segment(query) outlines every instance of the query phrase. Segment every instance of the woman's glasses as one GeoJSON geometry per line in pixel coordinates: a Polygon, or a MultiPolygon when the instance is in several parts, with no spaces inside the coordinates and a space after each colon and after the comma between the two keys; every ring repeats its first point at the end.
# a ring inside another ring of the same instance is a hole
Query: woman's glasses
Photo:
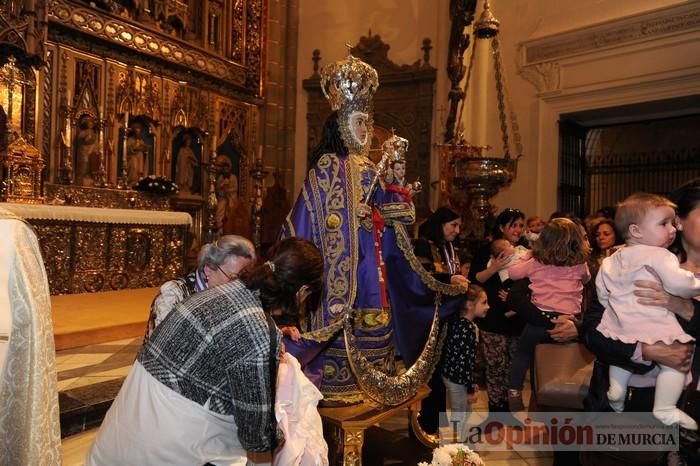
{"type": "Polygon", "coordinates": [[[238,274],[236,273],[229,274],[220,267],[222,266],[217,265],[218,270],[225,276],[227,277],[229,281],[233,281],[237,279],[238,279],[238,274]]]}

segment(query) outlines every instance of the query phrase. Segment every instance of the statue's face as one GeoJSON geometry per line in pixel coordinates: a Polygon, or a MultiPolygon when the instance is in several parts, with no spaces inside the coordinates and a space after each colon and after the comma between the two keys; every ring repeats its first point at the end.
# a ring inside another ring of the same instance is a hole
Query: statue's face
{"type": "Polygon", "coordinates": [[[406,171],[406,167],[405,163],[398,162],[394,164],[392,169],[395,177],[400,180],[403,180],[405,176],[406,171]]]}
{"type": "Polygon", "coordinates": [[[232,168],[230,164],[226,158],[222,156],[218,156],[215,160],[215,165],[217,166],[217,170],[221,173],[225,175],[230,175],[232,172],[232,168]]]}
{"type": "Polygon", "coordinates": [[[367,122],[369,117],[367,113],[357,111],[350,114],[348,118],[348,124],[352,136],[356,143],[363,147],[368,143],[369,129],[368,131],[367,122]]]}

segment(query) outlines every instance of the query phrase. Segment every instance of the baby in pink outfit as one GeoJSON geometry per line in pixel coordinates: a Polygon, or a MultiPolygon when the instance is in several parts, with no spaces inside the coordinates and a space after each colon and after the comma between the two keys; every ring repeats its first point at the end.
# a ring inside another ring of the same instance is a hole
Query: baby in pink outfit
{"type": "MultiPolygon", "coordinates": [[[[634,293],[634,280],[658,280],[646,267],[652,268],[668,293],[685,298],[691,298],[700,294],[700,281],[690,272],[680,268],[677,257],[666,249],[675,239],[676,230],[673,224],[676,206],[664,197],[646,193],[638,193],[630,196],[619,205],[615,217],[616,228],[625,238],[626,246],[603,261],[596,280],[598,299],[605,309],[602,319],[597,328],[604,336],[627,343],[688,342],[694,339],[684,332],[674,314],[666,309],[658,306],[640,306],[634,293]]],[[[657,377],[653,415],[666,425],[679,422],[681,427],[697,430],[697,423],[675,406],[685,385],[686,374],[668,366],[660,365],[660,371],[657,377]]],[[[610,385],[607,396],[611,407],[618,412],[623,412],[628,383],[632,373],[618,366],[610,366],[610,385]]]]}
{"type": "Polygon", "coordinates": [[[586,262],[589,252],[589,247],[577,225],[567,218],[556,218],[547,223],[533,247],[532,258],[526,256],[520,261],[509,268],[510,279],[517,280],[525,278],[530,279],[531,301],[539,310],[538,315],[528,317],[528,321],[518,341],[518,346],[512,363],[509,391],[509,403],[511,411],[518,411],[524,408],[521,394],[526,372],[530,367],[536,345],[545,342],[553,342],[546,331],[553,327],[552,320],[563,314],[568,315],[580,314],[581,308],[583,285],[590,280],[590,275],[586,262]]]}

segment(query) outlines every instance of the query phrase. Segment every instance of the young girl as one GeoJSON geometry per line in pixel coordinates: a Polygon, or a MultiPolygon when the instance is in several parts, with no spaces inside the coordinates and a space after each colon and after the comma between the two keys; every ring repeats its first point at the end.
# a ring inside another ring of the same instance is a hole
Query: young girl
{"type": "Polygon", "coordinates": [[[469,285],[466,302],[460,312],[452,317],[448,325],[448,333],[444,348],[444,355],[441,373],[450,405],[450,427],[462,436],[465,429],[464,423],[467,413],[471,411],[470,405],[475,402],[478,387],[475,378],[475,370],[478,341],[477,327],[472,320],[485,316],[489,307],[486,292],[479,285],[469,285]]]}
{"type": "Polygon", "coordinates": [[[510,267],[509,272],[510,278],[516,280],[529,277],[532,303],[540,310],[538,315],[529,316],[528,321],[519,340],[511,372],[509,394],[509,404],[512,411],[524,410],[521,393],[526,372],[531,364],[535,347],[538,343],[552,342],[546,330],[553,328],[551,321],[561,315],[578,315],[581,311],[583,285],[590,280],[590,275],[586,262],[590,249],[579,228],[574,222],[565,218],[555,218],[546,225],[534,245],[532,257],[510,267]]]}

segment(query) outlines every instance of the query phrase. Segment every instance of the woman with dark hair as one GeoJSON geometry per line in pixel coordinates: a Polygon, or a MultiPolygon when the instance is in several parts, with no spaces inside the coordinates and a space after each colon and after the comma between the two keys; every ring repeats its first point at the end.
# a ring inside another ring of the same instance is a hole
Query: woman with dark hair
{"type": "Polygon", "coordinates": [[[320,252],[311,242],[298,238],[290,238],[277,244],[271,252],[269,262],[240,273],[240,279],[198,293],[177,306],[143,346],[119,394],[107,414],[87,459],[87,465],[135,464],[158,464],[187,465],[213,463],[244,464],[247,452],[273,451],[280,439],[274,412],[275,383],[280,354],[281,335],[269,314],[295,316],[304,311],[306,302],[321,289],[324,264],[320,252]]]}
{"type": "MultiPolygon", "coordinates": [[[[480,285],[486,290],[490,309],[485,318],[475,320],[481,332],[480,341],[486,365],[486,378],[490,412],[509,412],[508,391],[512,360],[517,344],[518,337],[522,331],[524,323],[515,313],[506,306],[505,301],[511,280],[502,281],[498,272],[508,266],[511,258],[506,249],[491,259],[491,245],[476,252],[470,271],[469,281],[480,285]]],[[[523,245],[523,237],[525,214],[517,209],[506,209],[497,216],[492,234],[493,241],[505,239],[513,246],[523,245]]]]}
{"type": "MultiPolygon", "coordinates": [[[[425,220],[419,227],[419,238],[414,241],[414,252],[416,257],[421,264],[435,279],[444,283],[468,285],[468,281],[465,276],[461,275],[461,265],[453,243],[457,238],[461,230],[462,220],[459,214],[448,207],[440,207],[425,220]]],[[[427,432],[432,433],[438,429],[439,421],[439,414],[446,411],[446,388],[441,375],[442,360],[441,360],[428,383],[431,389],[431,393],[422,403],[419,420],[423,429],[427,432]]]]}
{"type": "Polygon", "coordinates": [[[603,259],[609,256],[619,248],[615,247],[623,244],[622,238],[616,232],[613,220],[603,219],[594,224],[589,235],[591,246],[591,253],[589,262],[589,266],[594,281],[601,263],[603,259]]]}
{"type": "Polygon", "coordinates": [[[309,157],[308,163],[310,167],[314,166],[324,154],[335,154],[342,157],[346,157],[349,153],[348,149],[341,138],[340,133],[340,127],[338,121],[338,112],[334,111],[329,115],[324,124],[320,142],[312,151],[309,157]]]}
{"type": "Polygon", "coordinates": [[[425,269],[437,279],[446,283],[459,284],[467,284],[467,278],[461,275],[459,258],[453,244],[461,232],[462,220],[459,214],[448,207],[441,207],[431,214],[419,228],[419,237],[414,243],[414,251],[416,256],[425,269]]]}

